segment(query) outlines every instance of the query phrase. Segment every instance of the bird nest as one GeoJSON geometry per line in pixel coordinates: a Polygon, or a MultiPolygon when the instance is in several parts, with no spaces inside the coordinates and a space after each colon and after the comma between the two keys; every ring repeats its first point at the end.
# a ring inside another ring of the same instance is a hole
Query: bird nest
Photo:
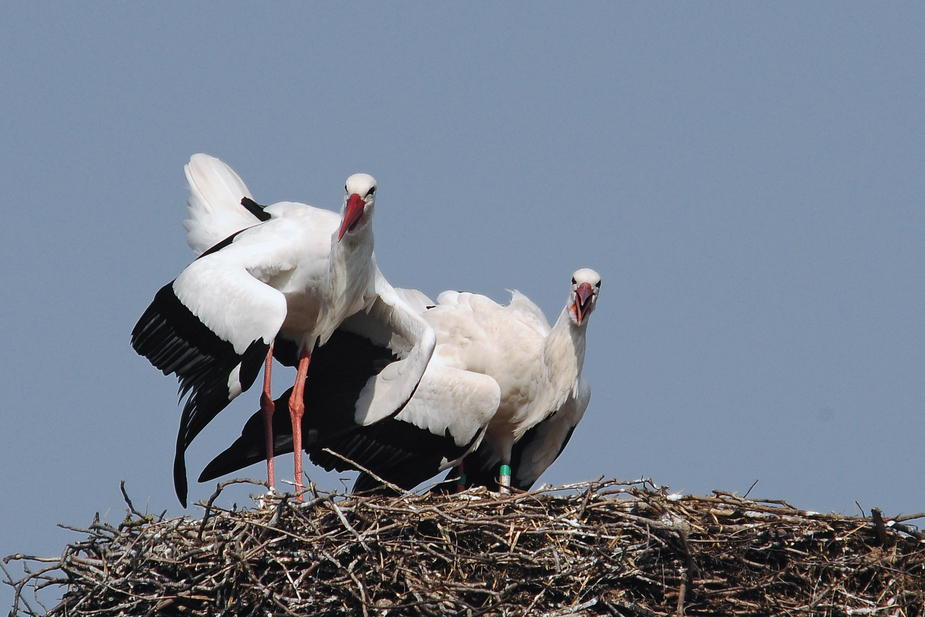
{"type": "Polygon", "coordinates": [[[308,493],[303,504],[286,495],[260,498],[256,509],[228,511],[207,504],[202,519],[150,517],[137,512],[129,499],[126,519],[116,527],[97,520],[81,532],[87,539],[67,545],[62,557],[47,561],[16,554],[4,560],[22,562],[26,576],[10,583],[17,593],[10,616],[43,614],[77,616],[180,614],[187,615],[616,615],[645,617],[667,615],[925,615],[925,537],[905,522],[925,514],[885,520],[876,509],[869,518],[805,512],[778,501],[750,500],[716,490],[712,496],[671,495],[647,482],[599,481],[528,493],[501,495],[477,489],[454,495],[414,494],[392,497],[308,493]],[[52,588],[61,602],[49,610],[39,602],[52,588]]]}

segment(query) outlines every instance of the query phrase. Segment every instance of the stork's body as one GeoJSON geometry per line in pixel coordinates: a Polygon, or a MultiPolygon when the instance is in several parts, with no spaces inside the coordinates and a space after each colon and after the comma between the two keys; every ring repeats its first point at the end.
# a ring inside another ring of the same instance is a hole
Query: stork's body
{"type": "MultiPolygon", "coordinates": [[[[308,415],[303,430],[317,436],[317,440],[306,447],[315,462],[327,468],[348,469],[350,465],[321,451],[327,447],[407,490],[465,458],[465,471],[470,483],[498,488],[499,465],[514,468],[513,478],[500,481],[527,490],[561,452],[588,405],[591,388],[582,376],[587,320],[596,302],[600,279],[593,270],[577,270],[567,304],[555,325],[551,328],[539,308],[522,294],[514,291],[510,305],[502,306],[482,295],[444,291],[435,305],[425,298],[413,304],[435,332],[437,345],[432,359],[411,401],[397,416],[372,424],[355,421],[349,387],[337,386],[337,391],[348,396],[346,402],[327,399],[322,387],[310,386],[305,391],[307,407],[331,409],[346,403],[346,408],[338,414],[308,415]],[[334,415],[345,419],[329,425],[334,415]]],[[[256,414],[242,432],[242,436],[207,467],[200,480],[212,479],[258,461],[262,455],[256,414]]],[[[363,344],[359,353],[354,342],[338,337],[337,347],[350,341],[350,357],[374,357],[365,370],[386,372],[390,359],[389,352],[376,352],[377,347],[363,344]]],[[[379,485],[373,477],[361,472],[354,490],[369,490],[379,485]]],[[[294,447],[283,426],[277,426],[277,447],[287,451],[294,447]]],[[[293,399],[289,392],[277,404],[285,405],[293,399]]],[[[355,332],[354,317],[344,323],[355,332]]],[[[337,367],[332,373],[343,376],[347,371],[337,367]]],[[[339,366],[336,356],[323,361],[339,366]]]]}
{"type": "MultiPolygon", "coordinates": [[[[295,440],[300,441],[302,391],[314,345],[323,345],[344,319],[359,311],[370,310],[380,297],[377,290],[387,285],[375,265],[371,224],[376,186],[374,178],[362,173],[348,178],[342,214],[287,201],[262,208],[254,203],[240,178],[218,159],[195,154],[187,168],[192,194],[189,203],[191,217],[186,224],[190,247],[202,254],[171,283],[161,289],[133,331],[132,346],[166,374],[177,373],[183,394],[189,391],[178,434],[174,476],[178,497],[186,505],[185,451],[193,439],[230,401],[252,385],[262,364],[266,366],[262,404],[268,446],[272,446],[273,399],[269,389],[274,340],[292,342],[297,350],[296,399],[290,410],[295,440]],[[243,226],[210,248],[202,248],[221,233],[243,226]]],[[[412,369],[403,372],[409,383],[393,382],[369,399],[370,413],[395,413],[409,397],[432,352],[432,337],[423,336],[424,346],[414,353],[412,369]]],[[[268,478],[273,482],[272,447],[267,448],[268,478]]],[[[301,487],[301,456],[296,456],[296,487],[301,487]]],[[[428,328],[422,322],[411,327],[428,328]]],[[[419,318],[411,314],[406,323],[419,318]]]]}
{"type": "Polygon", "coordinates": [[[504,307],[484,296],[469,293],[445,292],[438,297],[439,306],[426,317],[436,332],[439,349],[449,348],[455,352],[457,365],[492,377],[500,385],[501,397],[498,411],[490,421],[481,445],[464,459],[464,470],[469,484],[506,487],[509,483],[526,490],[558,456],[584,412],[590,399],[590,385],[581,375],[584,360],[587,319],[595,305],[600,284],[600,276],[591,269],[580,269],[574,274],[567,304],[551,328],[539,307],[522,294],[515,291],[509,304],[504,307]]]}
{"type": "MultiPolygon", "coordinates": [[[[304,392],[305,414],[301,431],[310,437],[302,444],[312,461],[328,470],[366,469],[399,488],[407,490],[455,465],[481,441],[488,422],[497,410],[500,394],[498,384],[488,376],[454,367],[452,358],[444,357],[439,347],[434,353],[412,397],[395,416],[373,416],[360,412],[370,378],[382,379],[406,361],[407,352],[421,346],[414,332],[401,333],[384,320],[370,321],[370,316],[361,312],[345,320],[326,346],[318,349],[304,392]]],[[[207,481],[257,462],[264,457],[259,411],[245,425],[239,438],[206,467],[199,479],[207,481]]],[[[403,304],[425,317],[434,303],[418,292],[398,289],[381,295],[402,297],[403,304]]],[[[274,452],[290,452],[295,447],[289,426],[277,421],[274,427],[274,452]]],[[[361,491],[380,488],[380,482],[363,474],[353,489],[361,491]]],[[[275,402],[279,408],[290,406],[295,395],[291,389],[275,402]]]]}

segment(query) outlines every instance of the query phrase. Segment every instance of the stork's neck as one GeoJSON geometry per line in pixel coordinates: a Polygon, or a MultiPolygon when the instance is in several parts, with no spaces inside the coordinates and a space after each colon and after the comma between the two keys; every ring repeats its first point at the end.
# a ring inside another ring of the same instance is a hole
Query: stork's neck
{"type": "Polygon", "coordinates": [[[319,337],[320,344],[324,344],[337,326],[346,318],[364,307],[367,303],[374,285],[374,273],[376,269],[373,254],[373,235],[370,225],[353,233],[348,233],[338,242],[336,233],[332,235],[331,256],[326,286],[331,301],[323,306],[316,332],[319,337]]]}
{"type": "Polygon", "coordinates": [[[356,228],[351,231],[347,231],[342,238],[338,241],[338,231],[334,232],[331,237],[332,254],[341,252],[349,254],[358,251],[365,251],[370,254],[372,253],[374,241],[371,222],[371,214],[364,214],[365,219],[362,222],[362,224],[358,223],[356,228]]]}
{"type": "Polygon", "coordinates": [[[554,385],[557,392],[570,393],[576,386],[582,370],[585,352],[586,341],[585,337],[587,322],[581,325],[576,325],[569,315],[568,307],[565,307],[559,317],[545,341],[543,351],[543,358],[547,379],[554,385]]]}
{"type": "Polygon", "coordinates": [[[374,239],[371,226],[367,225],[361,229],[345,234],[341,240],[337,241],[337,234],[332,235],[332,246],[331,253],[333,257],[331,261],[332,279],[339,293],[357,293],[357,289],[351,289],[352,285],[358,283],[365,285],[369,275],[369,270],[374,248],[374,239]]]}

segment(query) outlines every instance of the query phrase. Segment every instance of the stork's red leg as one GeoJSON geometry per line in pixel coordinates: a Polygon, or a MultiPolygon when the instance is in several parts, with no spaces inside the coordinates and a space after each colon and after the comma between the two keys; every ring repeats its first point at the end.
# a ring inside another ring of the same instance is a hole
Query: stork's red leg
{"type": "Polygon", "coordinates": [[[301,350],[296,380],[289,402],[289,407],[292,424],[293,436],[293,443],[295,462],[295,475],[297,494],[297,498],[302,501],[302,442],[301,423],[304,412],[304,389],[311,352],[305,346],[301,350]]]}
{"type": "Polygon", "coordinates": [[[268,483],[272,489],[275,485],[274,462],[273,463],[274,449],[274,443],[272,427],[272,419],[275,409],[275,404],[272,397],[271,390],[271,373],[273,354],[273,347],[271,343],[265,364],[264,385],[260,400],[264,420],[265,432],[265,441],[267,464],[267,469],[268,483]]]}

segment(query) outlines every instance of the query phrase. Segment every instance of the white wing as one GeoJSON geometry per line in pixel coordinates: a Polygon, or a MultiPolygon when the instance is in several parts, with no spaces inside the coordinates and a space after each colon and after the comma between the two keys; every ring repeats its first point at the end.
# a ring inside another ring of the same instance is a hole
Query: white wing
{"type": "MultiPolygon", "coordinates": [[[[409,423],[438,436],[450,435],[458,447],[470,444],[475,448],[479,443],[473,441],[495,413],[500,401],[500,388],[495,380],[488,376],[446,366],[436,355],[430,362],[413,397],[394,419],[409,423]]],[[[456,462],[448,461],[450,466],[456,462]]]]}
{"type": "MultiPolygon", "coordinates": [[[[433,357],[413,397],[397,416],[360,430],[353,439],[339,447],[348,457],[385,479],[407,490],[458,464],[480,445],[488,422],[496,412],[500,397],[500,387],[491,377],[445,366],[440,358],[433,357]]],[[[354,491],[380,490],[379,482],[364,472],[355,480],[354,491]]],[[[329,468],[337,463],[313,455],[313,459],[329,468]]]]}
{"type": "Polygon", "coordinates": [[[435,306],[435,302],[422,292],[416,289],[394,288],[394,292],[417,314],[421,314],[435,306]]]}
{"type": "Polygon", "coordinates": [[[519,291],[511,290],[512,298],[507,309],[516,311],[520,320],[524,323],[529,325],[543,337],[547,336],[551,330],[549,323],[541,309],[531,300],[519,291]]]}
{"type": "Polygon", "coordinates": [[[591,390],[588,380],[582,377],[579,384],[577,397],[570,397],[557,413],[539,423],[524,435],[522,439],[515,445],[512,465],[514,485],[527,491],[563,451],[575,428],[582,418],[590,400],[591,390]]]}
{"type": "Polygon", "coordinates": [[[198,259],[188,266],[174,281],[173,288],[177,297],[206,328],[222,340],[231,343],[236,354],[242,354],[252,342],[262,339],[268,344],[274,340],[286,317],[287,311],[286,298],[281,292],[254,277],[243,263],[239,263],[234,243],[225,249],[198,259]]]}
{"type": "Polygon", "coordinates": [[[365,336],[377,344],[387,346],[402,359],[391,364],[376,376],[370,379],[357,400],[355,421],[360,425],[370,425],[395,414],[402,409],[415,391],[433,354],[436,343],[436,336],[431,326],[400,297],[377,269],[375,281],[376,299],[366,312],[359,312],[344,321],[341,329],[365,336]]]}

